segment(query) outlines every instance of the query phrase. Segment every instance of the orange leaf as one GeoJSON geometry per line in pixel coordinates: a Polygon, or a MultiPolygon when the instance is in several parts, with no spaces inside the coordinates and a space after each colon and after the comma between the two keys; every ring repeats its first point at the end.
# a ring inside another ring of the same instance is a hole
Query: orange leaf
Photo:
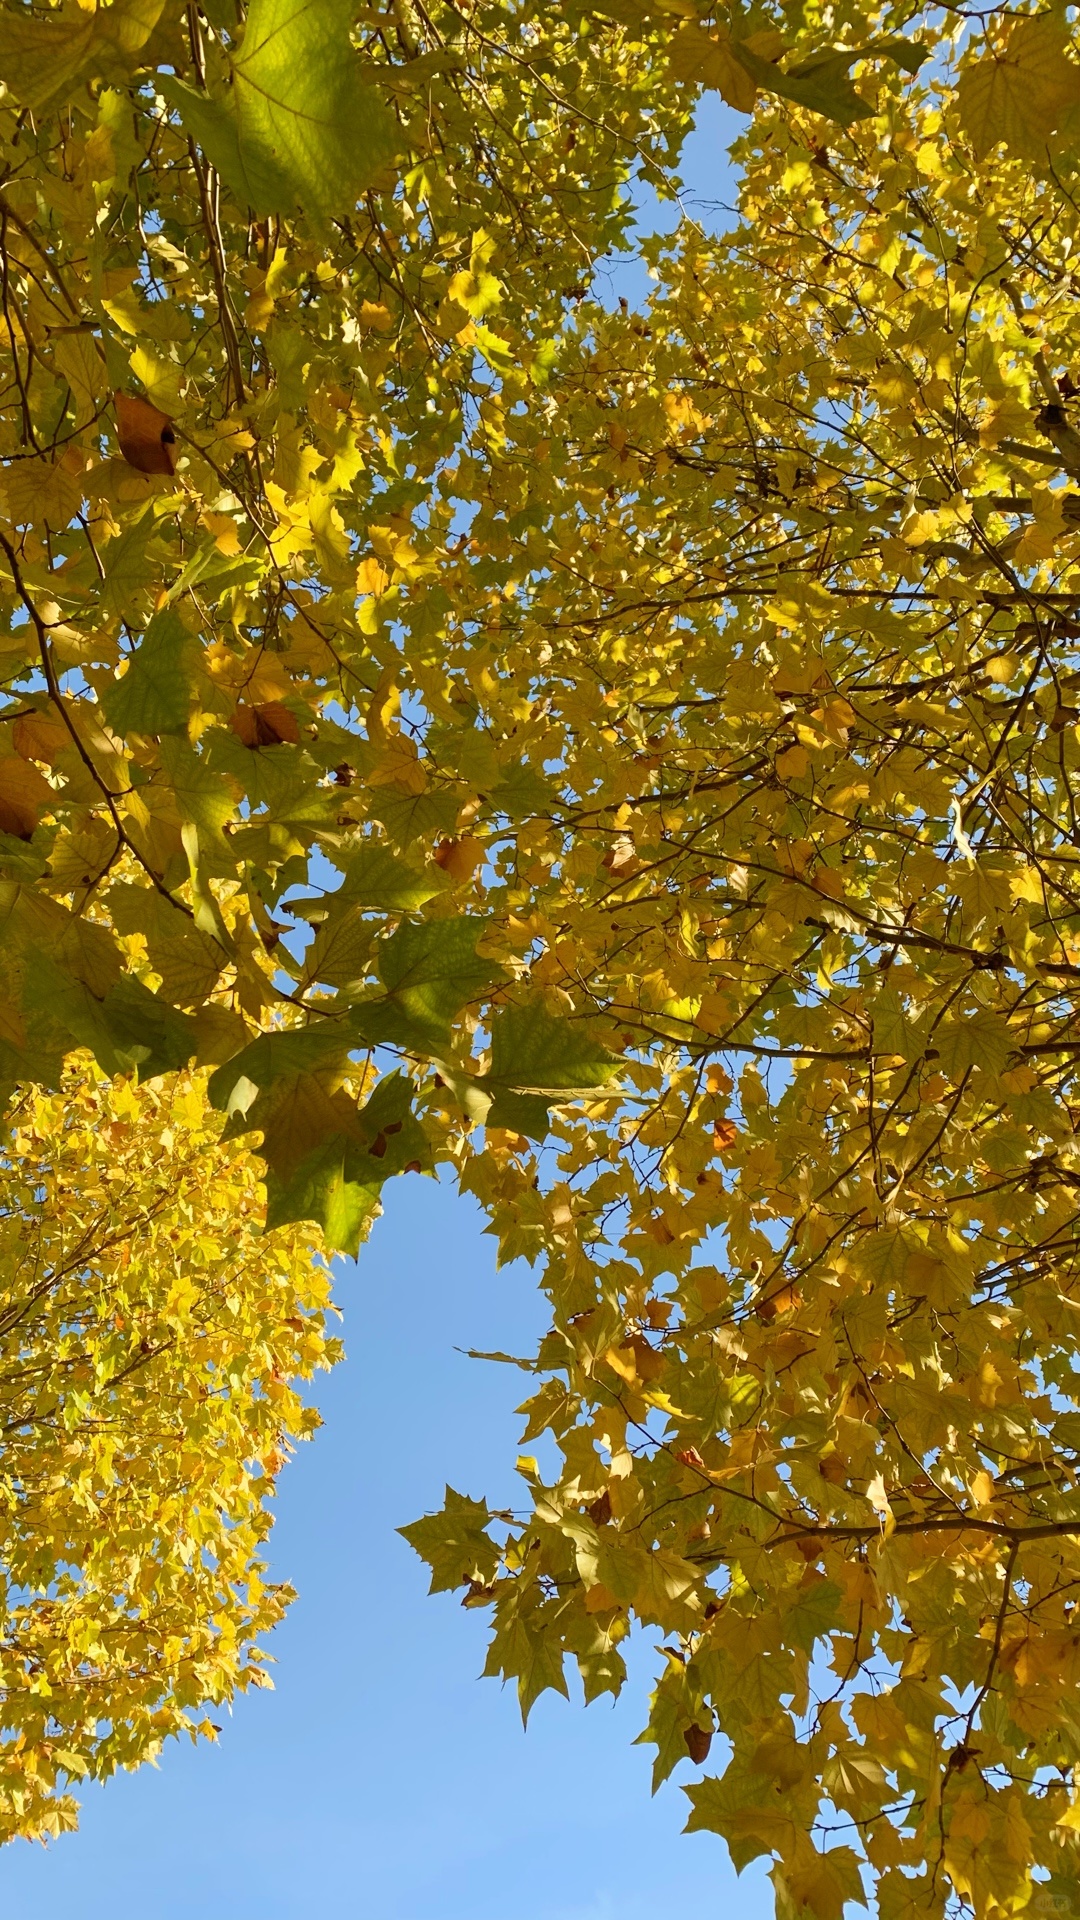
{"type": "Polygon", "coordinates": [[[142,473],[172,475],[175,470],[175,440],[171,419],[143,397],[130,395],[118,391],[115,395],[118,435],[121,453],[128,464],[142,473]]]}
{"type": "Polygon", "coordinates": [[[228,722],[231,729],[244,745],[252,749],[286,743],[298,743],[299,729],[296,717],[282,702],[272,701],[251,706],[239,704],[228,722]]]}
{"type": "Polygon", "coordinates": [[[474,837],[466,835],[460,839],[449,838],[441,841],[433,856],[435,864],[457,882],[464,883],[469,880],[484,857],[484,844],[474,837]]]}

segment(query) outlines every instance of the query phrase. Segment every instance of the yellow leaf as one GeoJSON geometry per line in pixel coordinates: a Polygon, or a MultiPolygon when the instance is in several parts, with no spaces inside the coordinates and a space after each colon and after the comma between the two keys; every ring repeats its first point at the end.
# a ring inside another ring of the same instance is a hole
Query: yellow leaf
{"type": "Polygon", "coordinates": [[[687,24],[674,37],[670,45],[669,56],[672,73],[679,79],[693,81],[719,91],[726,104],[745,114],[752,111],[756,97],[756,87],[749,75],[732,54],[730,35],[723,31],[709,32],[696,24],[687,24]]]}
{"type": "Polygon", "coordinates": [[[1066,110],[1080,102],[1080,69],[1067,57],[1070,43],[1062,20],[1047,12],[1014,20],[1004,46],[962,69],[957,88],[961,123],[979,159],[1000,141],[1019,156],[1035,158],[1046,151],[1048,136],[1055,130],[1066,110]]]}

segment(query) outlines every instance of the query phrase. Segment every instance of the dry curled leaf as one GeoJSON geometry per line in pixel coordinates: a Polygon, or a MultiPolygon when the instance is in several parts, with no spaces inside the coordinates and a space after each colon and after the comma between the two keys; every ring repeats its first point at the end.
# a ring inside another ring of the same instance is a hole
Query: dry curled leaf
{"type": "Polygon", "coordinates": [[[175,471],[175,437],[171,418],[144,397],[117,391],[115,397],[118,437],[121,452],[127,464],[142,473],[172,475],[175,471]]]}

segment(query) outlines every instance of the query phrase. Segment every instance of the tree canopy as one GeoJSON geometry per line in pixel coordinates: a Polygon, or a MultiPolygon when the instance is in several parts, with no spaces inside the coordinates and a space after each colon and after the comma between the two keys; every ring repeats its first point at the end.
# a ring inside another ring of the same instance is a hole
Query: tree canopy
{"type": "Polygon", "coordinates": [[[448,1164],[488,1211],[504,1257],[536,1262],[553,1318],[531,1373],[522,1511],[499,1516],[462,1494],[406,1531],[443,1587],[494,1613],[490,1669],[516,1681],[524,1710],[576,1660],[589,1699],[622,1686],[621,1639],[639,1622],[665,1637],[649,1724],[658,1781],[722,1736],[721,1764],[690,1788],[691,1824],[722,1833],[736,1862],[771,1858],[781,1920],[875,1896],[884,1920],[966,1911],[995,1920],[1076,1886],[1080,1747],[1076,1126],[1080,956],[1075,771],[1080,751],[1080,344],[1076,314],[1080,67],[1067,12],[696,6],[695,0],[361,8],[256,0],[245,11],[119,0],[110,6],[0,11],[3,464],[0,806],[7,1082],[54,1084],[65,1054],[89,1046],[105,1072],[154,1079],[198,1060],[230,1137],[261,1135],[271,1225],[315,1219],[331,1247],[355,1251],[387,1175],[448,1164]],[[640,313],[594,298],[597,262],[627,242],[634,181],[676,194],[680,147],[704,86],[747,115],[738,216],[724,238],[690,220],[646,249],[656,291],[640,313]]]}
{"type": "Polygon", "coordinates": [[[296,1227],[264,1235],[259,1169],[239,1142],[223,1148],[202,1075],[179,1075],[166,1091],[107,1081],[86,1061],[72,1065],[56,1093],[25,1091],[10,1109],[0,1155],[0,1514],[0,1841],[54,1835],[76,1824],[71,1786],[152,1760],[169,1736],[217,1737],[213,1711],[252,1685],[271,1685],[257,1638],[281,1619],[292,1591],[267,1579],[262,1556],[277,1475],[295,1444],[319,1424],[295,1385],[337,1358],[338,1342],[328,1331],[329,1273],[313,1256],[313,1233],[296,1227]]]}

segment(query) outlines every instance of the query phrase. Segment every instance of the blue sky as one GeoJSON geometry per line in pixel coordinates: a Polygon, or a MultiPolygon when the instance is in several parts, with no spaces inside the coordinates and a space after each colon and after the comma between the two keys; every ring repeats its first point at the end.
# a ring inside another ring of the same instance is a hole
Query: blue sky
{"type": "MultiPolygon", "coordinates": [[[[316,1392],[326,1424],[284,1473],[273,1545],[273,1572],[300,1590],[288,1622],[274,1637],[276,1691],[240,1701],[216,1748],[169,1748],[160,1764],[86,1795],[81,1832],[46,1850],[21,1846],[0,1854],[0,1915],[32,1913],[35,1920],[188,1920],[201,1911],[249,1920],[547,1920],[669,1920],[688,1912],[734,1920],[767,1920],[772,1893],[759,1862],[737,1881],[719,1839],[679,1834],[688,1806],[676,1783],[695,1776],[688,1761],[654,1800],[649,1795],[650,1750],[631,1744],[643,1721],[654,1634],[641,1636],[630,1689],[618,1705],[542,1698],[524,1733],[513,1694],[477,1677],[484,1660],[484,1619],[447,1596],[427,1598],[425,1571],[394,1529],[440,1503],[443,1481],[498,1504],[511,1501],[524,1376],[464,1358],[462,1347],[526,1351],[542,1328],[542,1313],[528,1269],[497,1270],[478,1212],[446,1187],[415,1177],[389,1183],[386,1210],[358,1264],[344,1263],[338,1282],[349,1358],[316,1392]]],[[[739,123],[710,95],[687,153],[685,209],[721,226],[732,183],[725,149],[739,123]]],[[[640,301],[649,284],[639,262],[612,264],[605,297],[640,301]]],[[[671,228],[673,209],[643,209],[643,228],[671,228]]]]}
{"type": "Polygon", "coordinates": [[[483,1619],[449,1596],[427,1597],[424,1570],[394,1529],[439,1502],[444,1481],[497,1503],[512,1499],[519,1424],[512,1413],[528,1384],[508,1368],[467,1360],[458,1347],[524,1351],[541,1329],[541,1312],[528,1268],[497,1270],[480,1214],[448,1188],[416,1176],[389,1183],[387,1208],[358,1264],[339,1276],[349,1358],[318,1390],[325,1426],[285,1472],[273,1545],[274,1569],[301,1593],[274,1641],[276,1690],[241,1700],[215,1748],[169,1748],[157,1769],[121,1777],[86,1797],[81,1832],[46,1850],[19,1845],[0,1855],[0,1914],[32,1913],[35,1920],[186,1920],[203,1911],[251,1920],[503,1920],[669,1920],[686,1912],[735,1920],[767,1920],[772,1893],[759,1866],[736,1880],[719,1839],[680,1835],[687,1805],[675,1782],[696,1776],[688,1761],[653,1801],[649,1795],[650,1749],[631,1745],[642,1723],[654,1634],[641,1636],[636,1684],[617,1706],[542,1698],[525,1733],[512,1692],[478,1676],[484,1657],[483,1619]]]}

